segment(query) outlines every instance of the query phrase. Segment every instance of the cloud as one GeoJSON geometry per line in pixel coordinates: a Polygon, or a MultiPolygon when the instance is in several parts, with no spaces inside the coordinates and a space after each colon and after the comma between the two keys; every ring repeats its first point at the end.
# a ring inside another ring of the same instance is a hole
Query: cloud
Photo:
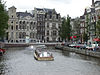
{"type": "Polygon", "coordinates": [[[34,7],[41,8],[47,8],[54,9],[55,8],[57,12],[61,14],[61,16],[67,16],[68,13],[71,17],[81,16],[84,12],[85,7],[90,6],[92,2],[91,0],[4,0],[7,1],[6,4],[7,8],[8,8],[14,5],[17,9],[17,11],[23,11],[30,10],[34,10],[34,7]]]}
{"type": "Polygon", "coordinates": [[[58,3],[69,4],[73,1],[71,0],[46,0],[48,1],[58,3]]]}

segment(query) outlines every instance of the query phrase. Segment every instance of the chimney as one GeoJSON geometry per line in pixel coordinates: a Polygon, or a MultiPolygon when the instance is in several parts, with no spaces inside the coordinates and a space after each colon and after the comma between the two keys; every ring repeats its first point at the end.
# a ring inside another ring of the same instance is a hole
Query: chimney
{"type": "Polygon", "coordinates": [[[92,7],[95,7],[94,0],[92,0],[92,7]]]}

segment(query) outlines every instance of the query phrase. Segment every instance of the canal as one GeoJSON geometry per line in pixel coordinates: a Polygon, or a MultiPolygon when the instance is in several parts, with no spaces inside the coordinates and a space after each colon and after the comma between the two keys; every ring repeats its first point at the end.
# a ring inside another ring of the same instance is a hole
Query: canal
{"type": "Polygon", "coordinates": [[[53,48],[49,48],[50,52],[52,52],[54,57],[54,61],[39,61],[35,60],[33,54],[34,50],[29,47],[25,48],[25,47],[23,48],[8,48],[6,52],[3,56],[0,57],[0,75],[100,75],[100,60],[99,58],[95,58],[91,57],[78,54],[77,54],[70,52],[58,50],[53,48]]]}

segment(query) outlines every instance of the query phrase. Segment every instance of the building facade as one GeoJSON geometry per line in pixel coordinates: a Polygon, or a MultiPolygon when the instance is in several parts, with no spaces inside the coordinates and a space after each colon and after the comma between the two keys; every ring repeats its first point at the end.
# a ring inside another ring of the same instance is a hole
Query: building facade
{"type": "Polygon", "coordinates": [[[24,12],[16,12],[16,8],[13,6],[9,8],[8,12],[9,18],[9,22],[8,20],[9,27],[7,31],[7,35],[5,41],[5,42],[12,43],[25,43],[27,37],[29,37],[29,41],[30,43],[39,42],[39,41],[42,42],[54,42],[59,41],[60,38],[59,33],[59,26],[61,26],[61,18],[60,14],[56,14],[58,13],[53,9],[49,9],[43,8],[44,9],[38,8],[34,8],[34,12],[32,14],[27,12],[28,11],[24,12]]]}
{"type": "MultiPolygon", "coordinates": [[[[96,25],[99,19],[100,21],[100,0],[96,0],[98,1],[95,1],[95,6],[96,18],[96,25]]],[[[96,37],[100,38],[99,37],[99,34],[98,33],[100,30],[99,31],[96,27],[96,37]]]]}
{"type": "Polygon", "coordinates": [[[34,42],[35,39],[36,41],[36,36],[37,32],[36,28],[37,22],[34,17],[34,16],[27,12],[28,11],[24,12],[16,12],[16,8],[14,6],[10,8],[9,8],[8,12],[9,18],[9,22],[8,20],[9,27],[7,31],[7,37],[6,42],[11,43],[25,43],[26,38],[27,36],[30,37],[30,42],[34,42]]]}
{"type": "Polygon", "coordinates": [[[36,25],[37,29],[37,35],[36,36],[38,41],[44,42],[42,41],[44,41],[45,33],[45,14],[44,9],[38,8],[34,8],[34,12],[35,18],[37,21],[37,27],[36,25]]]}
{"type": "Polygon", "coordinates": [[[54,10],[56,9],[49,10],[51,9],[46,9],[48,10],[45,15],[45,41],[48,42],[52,42],[53,41],[54,42],[62,40],[61,39],[59,35],[59,33],[61,25],[61,18],[60,14],[56,14],[58,13],[54,10]]]}

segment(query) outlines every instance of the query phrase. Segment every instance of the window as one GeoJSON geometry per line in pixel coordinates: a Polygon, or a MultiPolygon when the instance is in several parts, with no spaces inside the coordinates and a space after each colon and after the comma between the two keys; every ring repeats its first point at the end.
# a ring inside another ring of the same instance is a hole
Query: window
{"type": "Polygon", "coordinates": [[[24,31],[22,34],[22,38],[26,38],[26,33],[24,31]]]}
{"type": "Polygon", "coordinates": [[[22,38],[22,32],[19,33],[19,38],[22,38]]]}
{"type": "Polygon", "coordinates": [[[45,14],[45,18],[47,18],[47,14],[45,14]]]}
{"type": "Polygon", "coordinates": [[[18,24],[18,22],[15,23],[18,24]]]}
{"type": "Polygon", "coordinates": [[[56,36],[57,34],[57,32],[55,31],[53,31],[53,36],[56,36]]]}
{"type": "Polygon", "coordinates": [[[33,23],[34,22],[29,23],[32,25],[33,23]]]}
{"type": "Polygon", "coordinates": [[[26,29],[26,25],[24,25],[23,28],[26,29]]]}
{"type": "Polygon", "coordinates": [[[49,42],[49,37],[47,37],[47,42],[49,42]]]}
{"type": "Polygon", "coordinates": [[[25,21],[23,21],[23,24],[25,24],[25,21]]]}
{"type": "Polygon", "coordinates": [[[56,18],[57,20],[59,16],[59,15],[57,13],[56,18]]]}
{"type": "Polygon", "coordinates": [[[16,32],[16,38],[18,38],[18,32],[16,32]]]}
{"type": "Polygon", "coordinates": [[[13,26],[11,26],[11,30],[13,30],[13,26]]]}
{"type": "Polygon", "coordinates": [[[42,25],[42,23],[39,24],[42,25]]]}
{"type": "Polygon", "coordinates": [[[52,15],[50,15],[50,20],[52,17],[52,15]]]}
{"type": "Polygon", "coordinates": [[[36,24],[34,21],[34,26],[36,24]]]}
{"type": "Polygon", "coordinates": [[[49,23],[47,23],[47,28],[49,28],[49,23]]]}
{"type": "Polygon", "coordinates": [[[52,28],[56,28],[56,23],[52,23],[52,28]]]}
{"type": "Polygon", "coordinates": [[[30,34],[30,38],[34,38],[34,33],[32,31],[30,34]]]}
{"type": "Polygon", "coordinates": [[[32,25],[30,25],[30,29],[34,29],[34,26],[32,25]]]}
{"type": "Polygon", "coordinates": [[[12,12],[13,14],[13,9],[12,12]]]}
{"type": "Polygon", "coordinates": [[[16,25],[16,30],[18,30],[18,25],[16,25]]]}
{"type": "Polygon", "coordinates": [[[12,17],[13,19],[13,14],[12,17]]]}
{"type": "Polygon", "coordinates": [[[49,31],[47,31],[47,35],[49,35],[49,31]]]}
{"type": "Polygon", "coordinates": [[[13,23],[13,21],[10,22],[13,23]]]}
{"type": "Polygon", "coordinates": [[[21,29],[21,25],[19,25],[19,29],[21,29]]]}
{"type": "Polygon", "coordinates": [[[13,32],[11,32],[11,37],[13,40],[13,32]]]}
{"type": "Polygon", "coordinates": [[[18,22],[21,24],[22,24],[22,21],[18,22]]]}

